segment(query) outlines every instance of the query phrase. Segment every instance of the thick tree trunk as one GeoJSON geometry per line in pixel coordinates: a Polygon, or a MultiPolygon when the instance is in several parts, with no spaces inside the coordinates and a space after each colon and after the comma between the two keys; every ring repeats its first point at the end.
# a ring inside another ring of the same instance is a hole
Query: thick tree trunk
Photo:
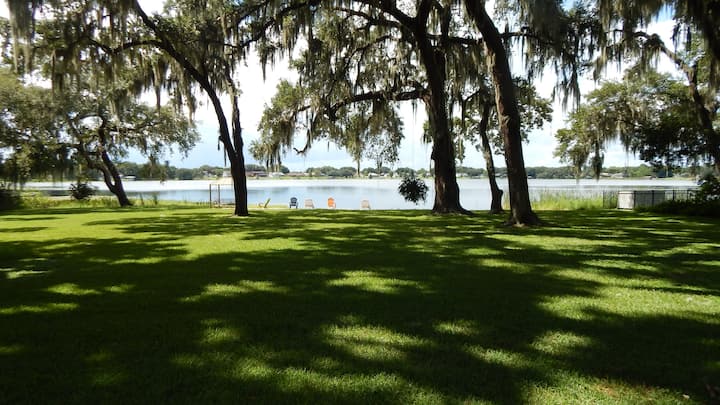
{"type": "MultiPolygon", "coordinates": [[[[243,152],[244,144],[242,137],[242,128],[240,124],[240,116],[238,95],[234,85],[231,82],[229,86],[232,103],[232,119],[233,141],[235,148],[235,162],[234,167],[231,159],[231,171],[233,178],[235,201],[235,208],[234,215],[241,216],[249,216],[248,208],[247,181],[245,167],[244,150],[243,152]]],[[[228,80],[233,80],[229,77],[228,80]]]]}
{"type": "MultiPolygon", "coordinates": [[[[441,127],[434,128],[433,146],[431,156],[434,163],[435,185],[435,198],[433,208],[433,213],[461,213],[465,214],[470,213],[462,207],[460,203],[459,187],[457,183],[456,172],[454,146],[448,130],[441,127]]],[[[432,107],[428,107],[428,115],[431,115],[432,107]]],[[[437,114],[441,116],[444,114],[437,114]]]]}
{"type": "Polygon", "coordinates": [[[441,214],[454,213],[471,214],[471,212],[463,208],[460,203],[460,196],[456,173],[454,144],[450,133],[445,83],[446,79],[445,74],[446,62],[444,53],[433,48],[429,40],[418,32],[417,35],[421,58],[428,77],[429,94],[426,94],[423,98],[428,116],[433,142],[431,157],[434,163],[435,197],[432,212],[441,214]]]}
{"type": "Polygon", "coordinates": [[[503,190],[498,185],[496,179],[496,173],[491,145],[487,133],[490,111],[492,104],[488,102],[483,104],[482,116],[479,127],[479,131],[482,145],[484,159],[486,163],[486,168],[488,175],[489,184],[491,192],[491,201],[490,214],[499,214],[503,212],[502,203],[503,190]]]}
{"type": "Polygon", "coordinates": [[[105,150],[101,151],[101,157],[104,169],[101,169],[107,187],[116,197],[121,207],[127,207],[133,205],[126,194],[120,174],[105,150]]]}
{"type": "Polygon", "coordinates": [[[508,175],[509,195],[511,214],[507,224],[526,225],[537,225],[541,222],[531,207],[527,180],[522,149],[522,140],[520,130],[520,119],[516,96],[506,51],[500,34],[484,8],[484,2],[466,0],[465,4],[468,12],[482,34],[486,50],[486,59],[493,81],[496,97],[496,105],[500,130],[504,143],[505,158],[508,175]]]}
{"type": "Polygon", "coordinates": [[[243,153],[242,149],[243,145],[241,133],[241,128],[239,124],[239,111],[237,105],[237,99],[233,94],[231,95],[233,103],[232,136],[228,126],[226,117],[220,100],[217,94],[208,82],[208,87],[203,86],[211,101],[215,110],[219,125],[220,139],[224,146],[226,154],[230,163],[230,169],[233,181],[235,204],[234,215],[239,216],[248,216],[249,214],[247,203],[247,181],[243,153]]]}
{"type": "MultiPolygon", "coordinates": [[[[88,166],[93,169],[98,170],[103,174],[104,181],[109,191],[116,196],[118,202],[121,207],[127,207],[133,205],[126,194],[120,174],[106,150],[105,124],[103,123],[98,132],[98,139],[100,146],[100,150],[93,153],[100,156],[100,161],[95,160],[90,154],[86,148],[84,143],[80,142],[76,147],[85,160],[88,166]]],[[[70,127],[78,136],[78,134],[71,122],[70,127]]]]}
{"type": "Polygon", "coordinates": [[[720,135],[715,129],[713,123],[714,114],[706,107],[704,98],[699,90],[697,80],[697,73],[696,69],[693,69],[693,74],[688,76],[691,95],[697,111],[703,130],[706,141],[708,152],[714,162],[714,166],[717,171],[720,171],[720,135]]]}

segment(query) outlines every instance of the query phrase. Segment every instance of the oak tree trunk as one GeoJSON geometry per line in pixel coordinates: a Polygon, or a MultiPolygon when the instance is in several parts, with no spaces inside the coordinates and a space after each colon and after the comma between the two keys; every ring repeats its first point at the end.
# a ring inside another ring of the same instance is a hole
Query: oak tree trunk
{"type": "Polygon", "coordinates": [[[486,163],[486,170],[488,174],[489,185],[491,192],[491,201],[490,214],[498,214],[503,212],[502,203],[503,191],[498,185],[496,179],[496,173],[491,145],[487,133],[490,111],[492,104],[488,102],[483,104],[483,109],[479,129],[484,159],[486,163]]]}
{"type": "Polygon", "coordinates": [[[520,129],[520,119],[516,95],[506,51],[501,37],[493,22],[485,10],[483,2],[466,0],[465,4],[468,12],[482,34],[485,45],[487,64],[494,84],[496,99],[496,105],[501,134],[503,139],[508,180],[511,215],[507,224],[526,225],[537,225],[542,222],[533,211],[530,202],[526,170],[525,170],[520,129]]]}
{"type": "Polygon", "coordinates": [[[232,103],[232,126],[234,151],[235,157],[231,161],[231,173],[233,177],[235,204],[234,215],[241,216],[249,216],[248,208],[247,181],[245,166],[244,151],[243,152],[244,144],[242,136],[242,128],[240,124],[239,97],[234,85],[230,82],[229,86],[232,103]]]}
{"type": "MultiPolygon", "coordinates": [[[[103,179],[109,191],[116,196],[118,202],[121,207],[127,207],[133,205],[125,192],[121,176],[114,163],[107,152],[107,138],[105,132],[107,123],[103,122],[97,133],[99,148],[92,154],[96,157],[91,156],[91,152],[87,150],[85,143],[81,141],[77,146],[77,149],[86,162],[89,168],[99,170],[103,175],[103,179]],[[97,161],[97,155],[101,157],[97,161]]],[[[69,127],[76,135],[80,139],[79,133],[74,125],[70,123],[69,127]]]]}
{"type": "Polygon", "coordinates": [[[441,214],[454,213],[471,214],[471,212],[463,208],[460,203],[459,187],[457,182],[454,145],[449,128],[446,88],[446,61],[444,53],[432,47],[429,41],[426,37],[418,42],[421,58],[427,73],[429,92],[423,98],[427,113],[433,141],[431,157],[434,163],[435,197],[432,212],[441,214]]]}
{"type": "Polygon", "coordinates": [[[101,157],[103,164],[103,169],[101,169],[105,183],[111,193],[112,192],[116,197],[121,207],[127,207],[133,205],[127,196],[123,184],[122,179],[116,167],[105,150],[101,151],[101,157]]]}
{"type": "Polygon", "coordinates": [[[220,139],[224,146],[227,157],[230,163],[230,169],[233,180],[233,187],[235,202],[234,215],[239,216],[248,216],[249,214],[247,203],[247,183],[243,152],[243,144],[241,132],[242,130],[239,124],[239,110],[237,106],[237,98],[233,91],[231,95],[233,104],[232,121],[232,135],[226,118],[220,99],[212,86],[210,86],[208,81],[200,81],[200,82],[213,104],[219,125],[220,139]]]}

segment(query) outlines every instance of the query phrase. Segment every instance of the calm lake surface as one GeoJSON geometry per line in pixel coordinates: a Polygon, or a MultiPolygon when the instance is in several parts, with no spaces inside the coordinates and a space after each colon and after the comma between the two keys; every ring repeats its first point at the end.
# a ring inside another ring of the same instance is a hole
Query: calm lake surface
{"type": "MultiPolygon", "coordinates": [[[[360,209],[361,200],[369,200],[372,209],[431,209],[434,196],[433,179],[425,179],[430,189],[427,202],[416,205],[405,201],[397,191],[400,179],[328,179],[324,180],[278,179],[264,179],[260,180],[248,180],[248,205],[253,206],[271,199],[270,204],[287,204],[292,196],[298,198],[301,210],[306,199],[312,199],[316,208],[327,208],[327,198],[334,197],[338,209],[360,209]]],[[[697,187],[694,182],[687,180],[659,179],[646,180],[638,179],[620,179],[582,180],[577,184],[575,180],[529,179],[529,186],[532,199],[545,192],[556,192],[576,196],[594,196],[601,195],[603,191],[612,191],[638,189],[685,189],[697,187]]],[[[212,188],[212,201],[218,201],[218,186],[220,191],[219,196],[221,203],[232,203],[234,199],[231,185],[227,184],[218,185],[218,181],[204,180],[191,180],[187,181],[128,181],[124,183],[125,188],[131,198],[151,199],[155,194],[159,200],[197,202],[210,202],[210,188],[212,188]]],[[[488,210],[491,202],[488,180],[484,179],[459,179],[461,202],[466,209],[475,210],[488,210]]],[[[70,183],[27,183],[26,188],[45,190],[58,192],[69,188],[70,183]]],[[[91,182],[101,194],[110,195],[103,182],[91,182]]],[[[498,179],[499,184],[507,193],[507,179],[498,179]]]]}

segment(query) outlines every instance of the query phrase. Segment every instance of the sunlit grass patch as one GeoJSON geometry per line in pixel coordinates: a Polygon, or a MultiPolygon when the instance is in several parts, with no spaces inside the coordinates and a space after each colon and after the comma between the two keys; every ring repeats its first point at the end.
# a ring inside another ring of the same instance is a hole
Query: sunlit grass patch
{"type": "Polygon", "coordinates": [[[4,274],[7,279],[14,279],[24,277],[40,275],[49,271],[47,270],[19,270],[13,267],[9,268],[0,268],[0,275],[4,274]]]}
{"type": "Polygon", "coordinates": [[[243,334],[238,328],[227,326],[222,320],[212,319],[202,321],[206,328],[201,339],[201,343],[208,344],[213,344],[237,342],[242,341],[243,334]]]}
{"type": "Polygon", "coordinates": [[[19,344],[15,344],[13,345],[0,345],[0,356],[7,355],[17,354],[22,352],[25,348],[21,345],[19,344]]]}
{"type": "Polygon", "coordinates": [[[338,400],[345,398],[351,398],[358,403],[373,403],[380,399],[390,402],[399,403],[411,402],[418,398],[434,399],[440,403],[442,396],[416,389],[401,377],[388,373],[379,373],[371,375],[363,374],[330,375],[312,370],[297,368],[288,368],[283,370],[275,377],[278,381],[278,385],[280,389],[296,397],[308,397],[308,392],[315,393],[321,393],[326,397],[338,400]]]}
{"type": "Polygon", "coordinates": [[[551,355],[555,355],[571,353],[581,351],[585,348],[591,346],[593,342],[588,336],[581,336],[573,333],[562,331],[549,331],[535,339],[535,340],[531,345],[534,349],[551,355]]]}
{"type": "MultiPolygon", "coordinates": [[[[714,312],[720,307],[720,297],[712,294],[699,294],[695,291],[688,291],[658,288],[643,288],[607,287],[602,290],[602,294],[609,298],[600,302],[608,304],[596,306],[625,316],[672,315],[690,319],[705,315],[714,317],[718,313],[714,312]],[[632,302],[632,305],[624,305],[628,302],[632,302]]],[[[715,318],[716,324],[720,325],[720,318],[715,318]]]]}
{"type": "Polygon", "coordinates": [[[599,247],[610,248],[614,246],[618,247],[622,246],[622,240],[610,240],[594,238],[589,239],[581,237],[554,236],[540,235],[520,235],[499,234],[488,236],[488,238],[509,242],[507,249],[523,250],[534,249],[550,251],[555,254],[576,254],[579,252],[589,252],[599,247]]]}
{"type": "Polygon", "coordinates": [[[134,286],[129,284],[118,284],[120,285],[115,285],[104,287],[103,290],[107,292],[114,293],[122,294],[123,293],[127,293],[133,290],[134,286]]]}
{"type": "Polygon", "coordinates": [[[435,330],[442,333],[453,335],[472,336],[478,333],[477,325],[473,322],[465,320],[458,320],[454,321],[446,321],[440,322],[435,325],[435,330]]]}
{"type": "Polygon", "coordinates": [[[379,326],[357,325],[351,325],[341,326],[337,325],[326,328],[323,333],[327,342],[334,347],[338,347],[353,356],[367,360],[380,361],[402,361],[407,355],[407,351],[431,345],[429,341],[390,330],[379,326]]]}
{"type": "Polygon", "coordinates": [[[380,273],[369,271],[349,271],[343,273],[343,278],[332,280],[328,282],[328,286],[339,287],[353,287],[365,291],[389,294],[398,293],[404,288],[422,289],[422,287],[418,282],[398,279],[392,277],[384,276],[380,273]]]}
{"type": "Polygon", "coordinates": [[[49,292],[62,295],[80,296],[87,295],[96,295],[102,292],[92,289],[83,288],[73,283],[63,283],[46,288],[49,292]]]}
{"type": "Polygon", "coordinates": [[[598,274],[592,270],[594,269],[609,270],[621,270],[631,271],[635,273],[646,272],[650,272],[650,273],[659,271],[655,263],[648,261],[644,263],[640,262],[633,263],[631,269],[628,268],[628,259],[633,259],[637,257],[629,254],[622,258],[616,258],[616,256],[608,256],[599,259],[589,258],[583,262],[588,267],[584,270],[576,273],[585,273],[580,276],[587,277],[593,277],[593,274],[598,274]]]}
{"type": "Polygon", "coordinates": [[[465,347],[464,350],[470,355],[477,359],[487,363],[513,369],[525,369],[530,368],[534,365],[532,362],[520,353],[504,349],[490,348],[475,345],[465,347]]]}
{"type": "Polygon", "coordinates": [[[285,293],[288,291],[286,288],[277,286],[268,281],[259,281],[243,280],[233,284],[212,284],[205,286],[204,291],[199,294],[181,299],[185,302],[196,302],[204,299],[219,298],[230,298],[237,295],[244,294],[261,292],[266,293],[285,293]]]}
{"type": "Polygon", "coordinates": [[[55,313],[75,310],[78,308],[78,304],[72,303],[50,303],[43,305],[21,305],[9,307],[0,307],[0,315],[13,315],[25,313],[27,314],[50,313],[55,313]]]}
{"type": "Polygon", "coordinates": [[[580,404],[627,405],[665,403],[671,404],[692,403],[702,403],[702,397],[696,397],[683,393],[677,393],[663,388],[640,384],[635,384],[616,379],[598,377],[586,378],[572,371],[559,371],[557,377],[566,383],[560,386],[531,386],[527,388],[528,396],[527,401],[531,403],[544,404],[554,404],[567,403],[580,404]]]}

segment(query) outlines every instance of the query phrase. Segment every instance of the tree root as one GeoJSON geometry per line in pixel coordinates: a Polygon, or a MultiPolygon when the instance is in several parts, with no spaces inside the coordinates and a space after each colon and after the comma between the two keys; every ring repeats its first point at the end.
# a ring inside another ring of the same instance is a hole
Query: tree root
{"type": "Polygon", "coordinates": [[[521,218],[517,218],[512,212],[508,220],[503,224],[506,226],[529,227],[532,226],[542,226],[547,225],[532,211],[526,214],[521,218]]]}
{"type": "Polygon", "coordinates": [[[432,213],[436,215],[460,215],[473,216],[476,214],[469,210],[465,209],[461,207],[457,207],[449,208],[444,207],[442,208],[433,208],[432,213]]]}

